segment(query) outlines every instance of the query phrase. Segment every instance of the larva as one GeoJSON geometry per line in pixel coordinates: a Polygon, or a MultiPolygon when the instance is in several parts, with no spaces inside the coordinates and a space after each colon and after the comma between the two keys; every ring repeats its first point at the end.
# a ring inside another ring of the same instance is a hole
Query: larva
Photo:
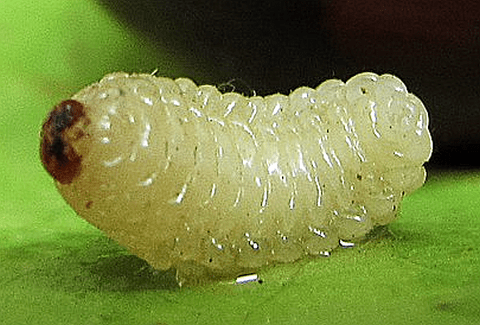
{"type": "Polygon", "coordinates": [[[60,193],[79,215],[159,270],[176,269],[179,282],[193,284],[219,278],[235,277],[271,263],[295,261],[306,255],[326,255],[342,241],[351,241],[362,237],[375,226],[387,224],[396,218],[402,197],[420,187],[425,179],[424,165],[433,151],[426,109],[417,97],[409,93],[400,79],[388,74],[361,73],[344,83],[338,80],[328,80],[315,89],[300,87],[287,96],[279,94],[248,98],[236,93],[221,94],[214,86],[199,86],[184,78],[173,80],[145,74],[112,73],[61,103],[49,114],[43,126],[41,145],[41,158],[46,169],[55,179],[60,193]]]}

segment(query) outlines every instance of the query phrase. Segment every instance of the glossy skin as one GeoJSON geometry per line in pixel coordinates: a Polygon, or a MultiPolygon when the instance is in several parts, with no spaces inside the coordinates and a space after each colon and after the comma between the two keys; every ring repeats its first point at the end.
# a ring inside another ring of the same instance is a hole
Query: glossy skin
{"type": "Polygon", "coordinates": [[[295,261],[305,255],[326,255],[342,241],[351,241],[362,237],[375,226],[389,223],[396,218],[402,197],[422,185],[425,178],[423,164],[430,156],[432,147],[426,111],[419,99],[409,93],[399,79],[389,75],[360,74],[345,83],[331,79],[315,89],[300,87],[288,96],[280,95],[247,98],[235,93],[222,94],[213,86],[196,86],[191,80],[159,78],[150,75],[114,73],[75,95],[70,109],[65,105],[58,106],[45,124],[42,151],[52,155],[55,168],[47,161],[46,167],[58,181],[57,186],[68,203],[83,217],[156,268],[177,270],[179,282],[193,284],[226,277],[232,278],[271,263],[295,261]],[[60,168],[78,160],[81,168],[72,173],[60,173],[60,168]],[[62,145],[55,145],[58,137],[62,145]]]}

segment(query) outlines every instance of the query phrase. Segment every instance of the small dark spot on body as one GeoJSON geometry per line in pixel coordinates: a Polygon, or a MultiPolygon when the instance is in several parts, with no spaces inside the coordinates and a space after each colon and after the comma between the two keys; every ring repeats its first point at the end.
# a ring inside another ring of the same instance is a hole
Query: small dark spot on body
{"type": "Polygon", "coordinates": [[[74,118],[73,111],[73,107],[72,103],[64,102],[60,105],[62,105],[62,109],[60,111],[56,111],[55,113],[52,112],[53,125],[55,134],[56,133],[60,133],[66,128],[71,125],[74,118]]]}
{"type": "Polygon", "coordinates": [[[87,201],[86,205],[84,206],[88,209],[90,209],[92,207],[93,203],[93,201],[87,201]]]}

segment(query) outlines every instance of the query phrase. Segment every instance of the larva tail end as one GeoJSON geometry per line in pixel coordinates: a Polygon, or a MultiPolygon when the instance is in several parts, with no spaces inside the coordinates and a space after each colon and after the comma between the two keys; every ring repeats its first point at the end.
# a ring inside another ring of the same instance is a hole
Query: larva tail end
{"type": "Polygon", "coordinates": [[[80,120],[87,121],[85,114],[85,106],[76,100],[67,100],[62,102],[51,111],[43,125],[41,134],[40,157],[45,168],[55,180],[62,184],[69,184],[79,175],[81,168],[81,157],[72,146],[72,142],[84,136],[85,132],[80,128],[73,128],[80,120]]]}

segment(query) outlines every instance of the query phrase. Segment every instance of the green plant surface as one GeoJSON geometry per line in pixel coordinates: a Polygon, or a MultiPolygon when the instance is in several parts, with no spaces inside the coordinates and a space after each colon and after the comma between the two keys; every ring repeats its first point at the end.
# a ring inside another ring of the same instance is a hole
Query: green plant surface
{"type": "Polygon", "coordinates": [[[0,144],[0,179],[3,185],[0,189],[0,324],[133,324],[137,325],[176,324],[476,324],[480,318],[480,209],[477,203],[480,196],[480,171],[430,171],[426,185],[404,201],[401,217],[392,225],[380,229],[367,241],[348,249],[336,249],[329,258],[309,259],[295,263],[264,268],[258,272],[263,282],[236,286],[232,280],[202,287],[177,289],[169,272],[153,272],[142,260],[131,255],[96,229],[76,216],[57,192],[51,179],[43,169],[38,158],[39,130],[46,113],[53,105],[109,72],[120,70],[146,72],[158,68],[168,75],[188,76],[166,49],[151,47],[144,39],[116,21],[93,1],[33,1],[18,0],[2,4],[3,13],[0,19],[0,65],[2,73],[0,80],[0,144]]]}

